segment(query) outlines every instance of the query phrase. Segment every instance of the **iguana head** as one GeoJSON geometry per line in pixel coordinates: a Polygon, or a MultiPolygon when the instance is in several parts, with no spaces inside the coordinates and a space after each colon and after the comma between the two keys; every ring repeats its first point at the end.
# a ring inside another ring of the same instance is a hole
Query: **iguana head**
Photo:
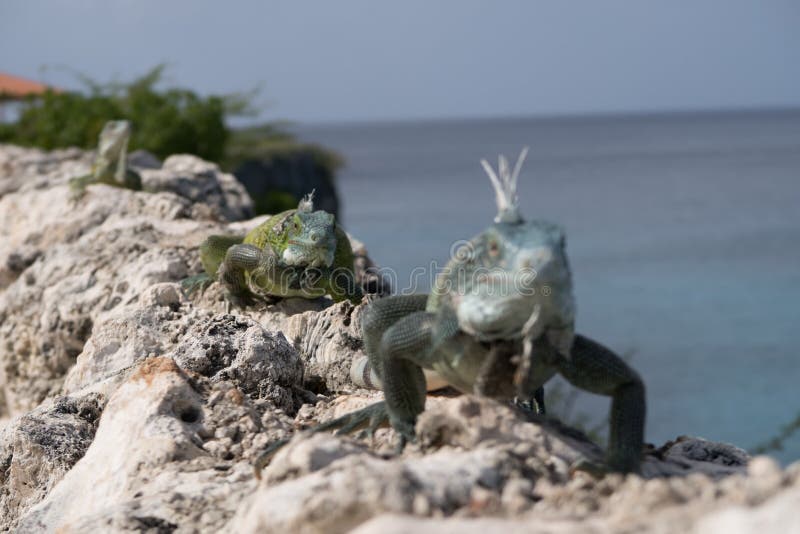
{"type": "Polygon", "coordinates": [[[322,268],[332,267],[337,243],[335,229],[335,219],[333,215],[321,210],[313,211],[313,192],[301,200],[296,211],[290,216],[287,229],[287,244],[282,254],[282,258],[286,265],[322,268]]]}
{"type": "Polygon", "coordinates": [[[125,120],[107,121],[99,135],[98,156],[110,160],[116,160],[122,152],[126,149],[131,132],[131,127],[129,122],[125,120]]]}
{"type": "Polygon", "coordinates": [[[501,157],[498,174],[484,161],[485,166],[497,193],[498,213],[494,223],[481,233],[455,249],[447,269],[437,281],[436,291],[445,291],[449,306],[455,312],[460,330],[482,341],[510,340],[526,336],[537,337],[548,330],[561,332],[567,337],[559,342],[571,343],[574,308],[570,271],[565,250],[565,234],[560,226],[546,221],[524,221],[518,212],[516,194],[516,179],[525,155],[523,151],[512,174],[505,158],[501,157]]]}

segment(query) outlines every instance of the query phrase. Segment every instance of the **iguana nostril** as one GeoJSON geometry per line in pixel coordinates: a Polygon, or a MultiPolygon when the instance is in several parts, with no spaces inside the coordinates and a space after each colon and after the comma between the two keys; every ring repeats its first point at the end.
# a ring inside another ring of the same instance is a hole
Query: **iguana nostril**
{"type": "Polygon", "coordinates": [[[310,239],[314,242],[316,243],[317,242],[320,240],[320,234],[316,232],[312,232],[310,235],[310,239]]]}

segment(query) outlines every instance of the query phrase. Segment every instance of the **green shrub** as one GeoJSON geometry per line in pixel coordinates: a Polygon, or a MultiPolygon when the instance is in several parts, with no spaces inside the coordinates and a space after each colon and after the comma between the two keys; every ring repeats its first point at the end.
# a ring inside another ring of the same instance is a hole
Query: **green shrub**
{"type": "Polygon", "coordinates": [[[17,123],[0,128],[0,141],[49,149],[72,146],[91,148],[96,147],[98,135],[106,121],[116,119],[127,119],[133,124],[133,131],[130,146],[131,150],[145,149],[162,158],[175,153],[192,153],[209,160],[220,161],[224,156],[230,133],[225,124],[225,116],[247,111],[247,98],[235,95],[202,97],[190,90],[177,88],[162,90],[155,88],[162,78],[163,66],[158,66],[143,76],[127,84],[99,84],[84,77],[88,93],[49,91],[38,97],[30,97],[24,100],[17,123]]]}
{"type": "Polygon", "coordinates": [[[227,170],[233,171],[245,161],[262,162],[269,169],[268,176],[245,183],[256,204],[257,213],[274,213],[296,206],[299,199],[310,190],[302,180],[312,178],[316,180],[318,197],[325,195],[333,199],[332,207],[338,206],[333,176],[343,162],[336,153],[316,145],[299,143],[278,124],[267,124],[230,131],[224,119],[233,116],[253,116],[257,114],[252,103],[255,93],[203,97],[190,90],[182,88],[159,89],[164,69],[162,64],[132,82],[101,84],[84,76],[80,77],[86,89],[82,92],[60,92],[48,91],[43,95],[29,97],[22,102],[18,120],[10,124],[0,123],[0,142],[51,149],[73,146],[88,149],[96,148],[99,133],[107,121],[124,119],[131,122],[132,130],[129,150],[144,149],[162,159],[175,153],[189,153],[218,163],[227,170]],[[280,187],[275,185],[276,180],[283,183],[280,187]]]}

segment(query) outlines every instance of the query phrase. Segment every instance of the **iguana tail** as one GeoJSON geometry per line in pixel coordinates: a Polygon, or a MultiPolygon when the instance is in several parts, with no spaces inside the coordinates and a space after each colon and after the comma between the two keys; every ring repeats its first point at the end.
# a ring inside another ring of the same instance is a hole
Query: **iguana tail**
{"type": "MultiPolygon", "coordinates": [[[[350,380],[357,386],[361,388],[383,390],[383,383],[369,362],[367,356],[356,356],[353,360],[350,371],[350,380]]],[[[426,379],[426,388],[428,392],[436,391],[449,386],[448,382],[440,376],[434,370],[423,369],[426,379]]]]}
{"type": "MultiPolygon", "coordinates": [[[[337,430],[336,435],[349,434],[359,430],[365,430],[370,436],[376,429],[389,424],[389,419],[385,401],[380,401],[359,410],[344,415],[310,429],[309,433],[313,434],[331,430],[337,430]]],[[[260,479],[262,470],[270,461],[273,455],[292,439],[286,438],[270,443],[258,457],[254,463],[254,470],[256,478],[260,479]]]]}

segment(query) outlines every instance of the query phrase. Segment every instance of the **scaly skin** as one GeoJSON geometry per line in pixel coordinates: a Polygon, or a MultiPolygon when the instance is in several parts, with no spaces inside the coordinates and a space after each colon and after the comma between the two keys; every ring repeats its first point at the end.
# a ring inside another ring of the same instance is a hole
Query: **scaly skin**
{"type": "MultiPolygon", "coordinates": [[[[646,410],[644,385],[637,373],[612,351],[574,332],[574,307],[570,271],[565,250],[565,237],[562,228],[545,221],[523,221],[516,208],[516,178],[524,152],[513,174],[508,171],[508,163],[501,157],[499,177],[484,163],[496,188],[499,211],[494,223],[459,249],[440,275],[431,295],[395,296],[375,301],[365,310],[362,321],[364,344],[372,372],[382,386],[386,400],[327,424],[325,428],[353,426],[353,422],[370,422],[369,429],[374,430],[385,415],[400,437],[400,447],[413,438],[417,416],[424,410],[426,395],[425,370],[435,372],[450,385],[464,392],[505,400],[517,398],[541,400],[542,386],[557,373],[582,390],[612,397],[609,442],[605,465],[596,465],[584,460],[572,467],[600,474],[609,471],[639,472],[646,410]]],[[[257,462],[258,469],[269,459],[265,454],[257,462]]]]}
{"type": "Polygon", "coordinates": [[[329,294],[336,302],[348,299],[355,303],[361,302],[363,292],[356,282],[353,270],[354,257],[347,234],[335,223],[334,216],[324,211],[313,211],[312,199],[311,194],[299,203],[298,208],[272,216],[245,236],[209,236],[201,245],[200,254],[205,274],[185,280],[183,285],[191,290],[214,279],[218,280],[224,285],[229,303],[242,308],[260,299],[270,302],[277,298],[297,297],[316,298],[329,294]]]}
{"type": "Polygon", "coordinates": [[[96,157],[89,175],[73,178],[69,182],[73,198],[78,199],[84,195],[87,185],[99,183],[136,190],[142,190],[142,181],[138,173],[126,168],[127,148],[131,131],[130,122],[122,120],[117,121],[108,121],[99,135],[99,143],[96,157]]]}

